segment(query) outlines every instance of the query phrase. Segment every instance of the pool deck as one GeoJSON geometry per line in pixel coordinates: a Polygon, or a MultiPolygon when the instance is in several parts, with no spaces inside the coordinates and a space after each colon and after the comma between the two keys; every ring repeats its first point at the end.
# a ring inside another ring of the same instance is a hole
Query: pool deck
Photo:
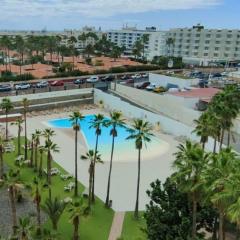
{"type": "MultiPolygon", "coordinates": [[[[113,202],[112,208],[116,211],[133,211],[134,209],[136,196],[137,172],[137,151],[136,153],[136,161],[113,162],[110,197],[113,202]]],[[[154,132],[155,136],[166,142],[169,146],[168,149],[158,156],[154,155],[149,155],[147,161],[145,158],[141,163],[141,174],[140,197],[140,210],[144,210],[146,205],[149,201],[146,192],[151,182],[156,180],[157,178],[163,181],[173,172],[171,166],[174,159],[173,153],[177,151],[177,145],[180,143],[175,140],[173,136],[168,135],[158,132],[154,132]]],[[[67,171],[72,174],[74,173],[74,132],[69,129],[54,128],[56,135],[53,140],[60,147],[60,153],[53,153],[53,159],[67,171]]],[[[53,119],[68,117],[71,112],[54,113],[49,111],[49,114],[41,115],[28,118],[28,132],[29,138],[36,128],[41,130],[47,128],[46,122],[53,119]]],[[[107,179],[109,168],[109,161],[107,161],[103,164],[96,165],[96,183],[95,190],[98,197],[104,201],[106,196],[107,179]]],[[[86,145],[81,135],[79,133],[78,153],[79,162],[78,169],[79,181],[83,183],[87,188],[88,184],[88,172],[89,162],[80,160],[80,155],[85,154],[87,150],[86,145]]],[[[84,115],[91,114],[102,113],[106,116],[110,115],[101,109],[79,109],[84,115]]],[[[15,126],[10,126],[10,132],[15,135],[17,134],[17,130],[15,126]]],[[[124,156],[126,159],[127,155],[124,156]]]]}

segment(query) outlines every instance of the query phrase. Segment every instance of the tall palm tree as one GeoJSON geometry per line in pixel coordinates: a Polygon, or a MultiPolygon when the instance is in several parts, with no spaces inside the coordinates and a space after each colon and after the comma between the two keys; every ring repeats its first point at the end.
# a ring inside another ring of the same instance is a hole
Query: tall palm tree
{"type": "Polygon", "coordinates": [[[63,213],[66,206],[66,203],[63,201],[62,201],[56,197],[55,196],[54,200],[53,200],[49,198],[46,200],[44,205],[43,208],[48,215],[52,223],[52,226],[54,230],[57,230],[58,228],[58,223],[62,214],[63,213]]]}
{"type": "Polygon", "coordinates": [[[3,98],[1,103],[1,107],[2,111],[4,111],[5,115],[6,127],[5,125],[6,130],[5,128],[6,141],[8,141],[8,115],[10,111],[14,108],[13,104],[9,98],[3,98]]]}
{"type": "Polygon", "coordinates": [[[77,153],[78,143],[78,133],[80,129],[80,121],[84,119],[84,116],[78,111],[74,111],[70,116],[70,120],[72,124],[73,128],[73,129],[75,132],[75,178],[74,195],[77,196],[78,196],[78,168],[77,157],[78,151],[77,153]]]}
{"type": "Polygon", "coordinates": [[[38,172],[38,176],[41,177],[42,177],[43,167],[43,154],[45,150],[45,147],[43,146],[39,146],[38,150],[39,148],[40,158],[39,167],[38,172]]]}
{"type": "Polygon", "coordinates": [[[38,149],[40,142],[40,137],[42,134],[43,133],[39,130],[35,130],[34,137],[34,167],[37,172],[38,168],[38,153],[39,149],[38,149]]]}
{"type": "Polygon", "coordinates": [[[34,165],[34,161],[33,163],[34,159],[34,149],[35,143],[34,145],[35,139],[35,135],[34,132],[31,136],[30,146],[31,144],[30,150],[31,148],[30,155],[30,167],[32,168],[34,165]]]}
{"type": "Polygon", "coordinates": [[[20,56],[21,61],[19,66],[20,68],[20,76],[22,73],[22,67],[24,60],[24,54],[26,50],[26,43],[22,36],[19,35],[15,37],[15,41],[16,49],[20,56]]]}
{"type": "Polygon", "coordinates": [[[23,186],[20,181],[19,178],[20,174],[19,170],[12,171],[14,170],[10,169],[8,173],[4,179],[4,184],[7,186],[9,195],[10,204],[11,208],[12,226],[13,230],[13,234],[16,235],[17,226],[17,222],[16,205],[16,193],[19,189],[23,188],[23,186]]]}
{"type": "Polygon", "coordinates": [[[185,145],[180,144],[178,147],[178,152],[174,155],[176,155],[176,159],[173,164],[174,168],[178,171],[174,174],[174,178],[178,183],[181,189],[185,192],[190,194],[192,202],[192,239],[195,240],[197,231],[196,230],[197,209],[197,205],[200,200],[200,194],[202,190],[200,184],[202,175],[205,169],[205,167],[209,160],[209,154],[205,154],[204,150],[197,144],[193,144],[189,141],[186,141],[185,145]]]}
{"type": "Polygon", "coordinates": [[[92,190],[93,180],[94,168],[96,163],[103,163],[103,161],[101,159],[101,155],[97,153],[96,154],[94,150],[90,150],[85,154],[87,155],[82,155],[81,158],[83,160],[88,160],[90,161],[89,170],[89,187],[88,204],[89,209],[93,200],[92,199],[92,190]]]}
{"type": "Polygon", "coordinates": [[[56,135],[54,130],[50,129],[52,128],[48,128],[44,130],[42,134],[48,142],[48,140],[51,140],[51,136],[52,137],[56,135]]]}
{"type": "Polygon", "coordinates": [[[205,170],[202,174],[202,183],[205,187],[205,193],[207,198],[213,203],[214,207],[218,210],[219,216],[219,240],[224,240],[224,223],[227,213],[229,206],[229,198],[228,193],[226,196],[226,185],[230,176],[239,172],[240,165],[236,153],[229,148],[226,149],[222,149],[218,154],[214,154],[209,163],[205,166],[205,170]]]}
{"type": "Polygon", "coordinates": [[[40,180],[36,178],[34,180],[35,189],[34,190],[34,202],[36,206],[37,218],[37,235],[40,235],[41,233],[41,206],[40,208],[41,200],[41,196],[39,186],[40,180]]]}
{"type": "Polygon", "coordinates": [[[127,138],[127,140],[134,140],[135,142],[135,146],[138,152],[138,161],[137,188],[136,200],[134,216],[137,220],[139,216],[139,193],[140,183],[141,163],[141,153],[143,146],[144,143],[145,145],[151,141],[151,137],[154,135],[150,132],[152,131],[152,127],[149,122],[145,121],[141,119],[135,119],[132,128],[128,129],[129,134],[130,134],[127,138]]]}
{"type": "Polygon", "coordinates": [[[10,124],[13,125],[17,126],[18,130],[18,135],[17,137],[18,141],[18,145],[17,143],[18,147],[17,154],[20,155],[21,155],[21,133],[23,129],[22,125],[23,123],[23,121],[21,117],[20,117],[14,122],[10,124]]]}
{"type": "Polygon", "coordinates": [[[47,179],[49,191],[49,199],[51,199],[51,172],[52,166],[51,168],[52,164],[52,152],[59,152],[59,148],[58,148],[57,144],[54,143],[50,140],[46,140],[45,143],[45,150],[47,153],[47,179]]]}
{"type": "Polygon", "coordinates": [[[113,158],[115,143],[115,139],[117,136],[117,127],[123,127],[124,125],[124,121],[125,121],[122,117],[122,113],[117,111],[114,111],[110,113],[110,119],[106,121],[106,126],[107,126],[111,127],[110,134],[112,137],[111,157],[110,160],[109,172],[108,177],[107,192],[105,204],[106,207],[109,207],[110,193],[111,178],[112,168],[113,158]]]}
{"type": "Polygon", "coordinates": [[[90,122],[90,128],[94,128],[95,129],[96,141],[95,145],[95,149],[94,153],[95,153],[94,159],[93,170],[93,175],[92,188],[91,193],[92,191],[92,200],[94,203],[95,199],[95,166],[96,160],[98,149],[99,136],[101,135],[102,129],[106,124],[105,125],[104,115],[102,114],[96,114],[90,122]]]}
{"type": "Polygon", "coordinates": [[[0,179],[3,179],[4,177],[4,160],[3,158],[4,154],[3,139],[1,135],[0,136],[0,179]]]}
{"type": "Polygon", "coordinates": [[[21,217],[23,218],[19,218],[19,224],[17,228],[17,235],[19,235],[19,240],[30,240],[32,239],[32,235],[33,225],[32,225],[29,217],[21,217]]]}
{"type": "Polygon", "coordinates": [[[28,147],[27,132],[27,113],[29,105],[29,102],[27,98],[23,98],[22,103],[23,108],[24,122],[24,159],[27,160],[28,156],[28,147]]]}
{"type": "Polygon", "coordinates": [[[70,215],[70,220],[72,223],[74,227],[73,236],[72,240],[78,240],[80,239],[79,235],[79,231],[80,217],[84,215],[85,215],[85,207],[84,207],[82,198],[78,201],[73,202],[75,203],[71,203],[71,205],[68,211],[69,211],[70,215]]]}

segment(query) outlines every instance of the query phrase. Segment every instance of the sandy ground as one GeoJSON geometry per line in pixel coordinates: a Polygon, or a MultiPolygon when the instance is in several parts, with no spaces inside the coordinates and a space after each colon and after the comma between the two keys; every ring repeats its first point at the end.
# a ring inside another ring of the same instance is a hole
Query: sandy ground
{"type": "MultiPolygon", "coordinates": [[[[145,209],[145,206],[149,201],[145,191],[149,188],[149,184],[157,179],[157,178],[163,181],[172,173],[171,165],[174,158],[172,154],[177,151],[176,147],[179,143],[175,140],[173,136],[155,132],[154,134],[166,145],[157,155],[156,152],[152,154],[148,154],[147,158],[141,162],[141,175],[140,198],[140,208],[141,210],[145,209]]],[[[113,163],[111,187],[110,197],[113,202],[113,209],[116,211],[133,211],[134,209],[136,196],[137,172],[137,154],[135,161],[126,161],[128,154],[124,153],[125,161],[115,161],[113,163]]],[[[74,136],[71,130],[61,129],[55,128],[56,135],[53,140],[60,148],[60,152],[53,155],[54,160],[70,173],[74,174],[74,136]]],[[[28,119],[28,131],[29,137],[37,129],[43,129],[47,128],[46,123],[49,120],[60,118],[68,117],[70,112],[54,113],[49,110],[49,114],[36,116],[32,117],[28,119]]],[[[107,181],[109,166],[109,162],[107,161],[103,164],[99,164],[96,168],[96,195],[105,202],[107,181]]],[[[79,160],[79,168],[78,166],[79,179],[87,188],[88,184],[88,162],[79,160]]],[[[87,148],[82,136],[79,136],[78,151],[79,159],[82,154],[86,153],[87,148]]],[[[102,113],[109,115],[100,109],[80,110],[85,115],[89,114],[102,113]]],[[[11,126],[10,132],[16,135],[17,131],[16,126],[11,126]]]]}

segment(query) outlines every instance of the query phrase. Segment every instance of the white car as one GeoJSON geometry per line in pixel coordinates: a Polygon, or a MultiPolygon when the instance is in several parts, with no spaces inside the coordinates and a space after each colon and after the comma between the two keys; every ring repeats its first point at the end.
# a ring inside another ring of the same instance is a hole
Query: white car
{"type": "Polygon", "coordinates": [[[86,80],[86,82],[91,83],[95,83],[99,81],[99,77],[97,76],[92,76],[86,80]]]}
{"type": "Polygon", "coordinates": [[[15,85],[15,89],[18,90],[23,90],[31,88],[31,85],[28,83],[22,83],[15,85]]]}
{"type": "Polygon", "coordinates": [[[139,79],[143,77],[139,74],[134,74],[134,75],[130,77],[133,79],[139,79]]]}
{"type": "Polygon", "coordinates": [[[143,78],[148,78],[149,75],[146,73],[144,73],[140,76],[143,78]]]}
{"type": "Polygon", "coordinates": [[[146,87],[146,90],[151,91],[152,91],[156,88],[156,84],[150,84],[150,85],[146,87]]]}

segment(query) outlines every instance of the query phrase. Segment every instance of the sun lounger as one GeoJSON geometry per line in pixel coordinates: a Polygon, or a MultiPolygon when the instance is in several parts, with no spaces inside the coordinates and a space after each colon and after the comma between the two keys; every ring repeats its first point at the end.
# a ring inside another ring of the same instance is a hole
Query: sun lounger
{"type": "Polygon", "coordinates": [[[83,197],[88,198],[89,196],[89,189],[87,188],[85,188],[82,194],[83,197]]]}
{"type": "Polygon", "coordinates": [[[68,191],[68,192],[72,191],[75,185],[73,182],[70,182],[68,185],[64,186],[64,191],[68,191]]]}
{"type": "Polygon", "coordinates": [[[67,180],[72,178],[73,176],[69,174],[61,174],[60,177],[62,180],[67,180]]]}

